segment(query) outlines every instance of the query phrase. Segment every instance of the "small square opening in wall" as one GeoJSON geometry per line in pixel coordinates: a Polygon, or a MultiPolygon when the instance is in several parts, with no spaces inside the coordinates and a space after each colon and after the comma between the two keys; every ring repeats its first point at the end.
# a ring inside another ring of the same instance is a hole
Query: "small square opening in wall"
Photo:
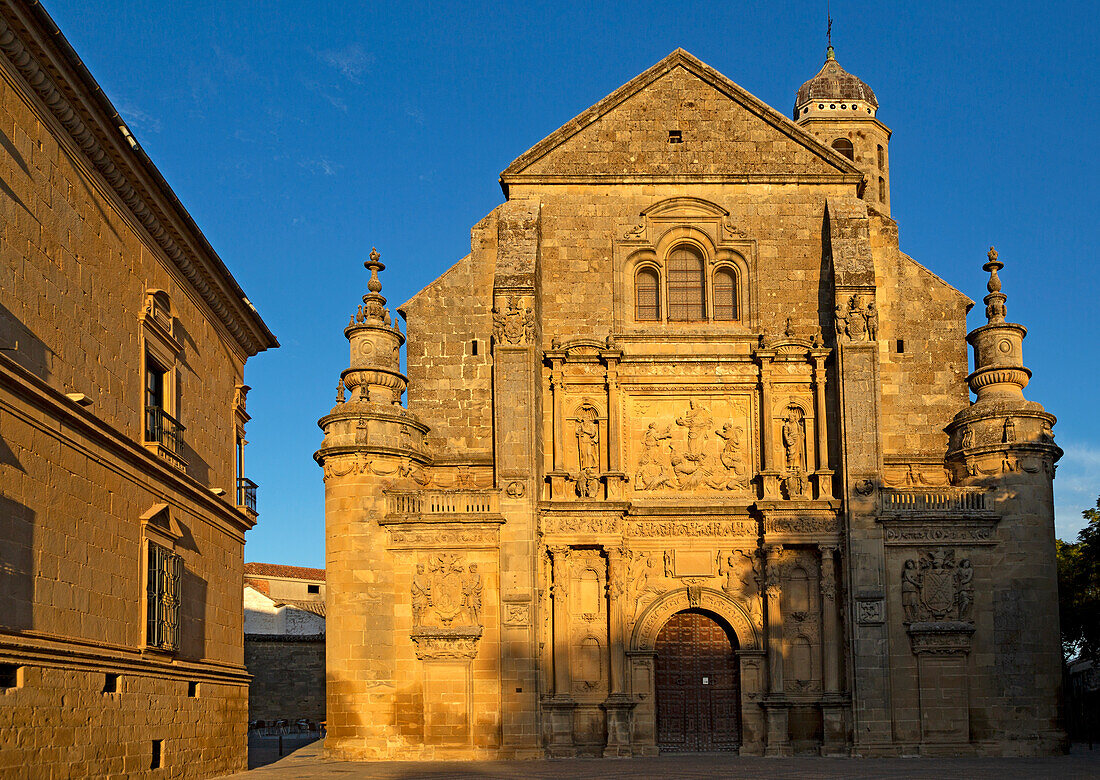
{"type": "Polygon", "coordinates": [[[0,665],[0,690],[14,689],[22,687],[22,667],[18,664],[4,663],[0,665]]]}
{"type": "Polygon", "coordinates": [[[903,354],[905,351],[905,344],[903,339],[896,339],[896,352],[899,354],[903,354]]]}
{"type": "Polygon", "coordinates": [[[105,676],[102,692],[105,694],[114,694],[119,692],[120,688],[120,675],[116,673],[106,673],[105,676]]]}
{"type": "Polygon", "coordinates": [[[683,142],[682,135],[682,131],[678,130],[668,130],[668,142],[671,144],[680,144],[683,142]]]}
{"type": "Polygon", "coordinates": [[[163,765],[163,740],[157,739],[152,741],[152,751],[150,769],[160,769],[163,765]]]}
{"type": "Polygon", "coordinates": [[[188,681],[188,698],[197,698],[199,695],[199,683],[195,681],[188,681]]]}
{"type": "MultiPolygon", "coordinates": [[[[320,586],[316,584],[307,585],[307,592],[310,594],[319,594],[320,590],[320,586]]],[[[476,348],[475,353],[476,355],[476,348]]]]}

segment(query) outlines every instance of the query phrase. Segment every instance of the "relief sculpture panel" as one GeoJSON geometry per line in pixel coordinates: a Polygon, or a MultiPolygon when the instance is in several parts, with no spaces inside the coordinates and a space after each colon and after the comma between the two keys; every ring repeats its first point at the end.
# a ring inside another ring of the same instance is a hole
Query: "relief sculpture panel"
{"type": "Polygon", "coordinates": [[[628,463],[633,465],[634,491],[654,494],[691,492],[700,493],[719,491],[729,494],[748,494],[754,473],[753,459],[755,431],[751,421],[751,398],[747,394],[737,397],[672,398],[659,400],[638,398],[628,401],[628,463]]]}

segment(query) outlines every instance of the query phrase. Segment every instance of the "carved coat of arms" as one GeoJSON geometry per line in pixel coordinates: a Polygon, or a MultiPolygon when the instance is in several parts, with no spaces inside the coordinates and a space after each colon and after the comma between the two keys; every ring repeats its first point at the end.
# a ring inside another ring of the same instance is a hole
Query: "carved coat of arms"
{"type": "Polygon", "coordinates": [[[919,560],[911,559],[905,561],[901,574],[901,593],[906,622],[955,620],[968,622],[973,602],[973,569],[969,559],[963,559],[957,563],[954,550],[933,550],[922,554],[919,560]]]}

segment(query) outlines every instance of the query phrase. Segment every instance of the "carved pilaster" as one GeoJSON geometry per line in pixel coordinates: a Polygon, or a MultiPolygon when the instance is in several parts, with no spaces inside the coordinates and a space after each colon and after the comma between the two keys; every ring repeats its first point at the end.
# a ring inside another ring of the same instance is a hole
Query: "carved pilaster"
{"type": "Polygon", "coordinates": [[[567,696],[571,688],[571,677],[569,665],[569,644],[568,583],[569,573],[568,562],[570,551],[569,546],[556,546],[549,548],[552,559],[553,642],[554,693],[556,697],[567,696]]]}
{"type": "Polygon", "coordinates": [[[836,583],[834,553],[837,547],[829,545],[819,545],[820,557],[820,583],[823,637],[822,641],[823,651],[823,673],[824,689],[826,693],[836,693],[839,687],[838,646],[840,639],[837,633],[836,583]]]}
{"type": "Polygon", "coordinates": [[[783,624],[781,608],[781,558],[784,548],[780,545],[770,545],[765,548],[765,590],[767,610],[768,651],[769,669],[769,691],[774,694],[783,692],[783,624]]]}

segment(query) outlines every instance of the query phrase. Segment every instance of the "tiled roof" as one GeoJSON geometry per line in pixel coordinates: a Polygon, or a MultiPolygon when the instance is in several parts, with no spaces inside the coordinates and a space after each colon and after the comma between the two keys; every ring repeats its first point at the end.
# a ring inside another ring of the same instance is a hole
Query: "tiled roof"
{"type": "Polygon", "coordinates": [[[325,569],[253,562],[244,564],[244,575],[249,575],[325,581],[326,577],[325,569]]]}
{"type": "Polygon", "coordinates": [[[313,601],[294,599],[281,599],[275,602],[275,606],[288,606],[315,614],[321,617],[326,617],[325,606],[325,601],[313,601]]]}
{"type": "Polygon", "coordinates": [[[268,580],[252,578],[246,576],[244,579],[244,584],[265,595],[270,595],[270,586],[268,580]]]}

